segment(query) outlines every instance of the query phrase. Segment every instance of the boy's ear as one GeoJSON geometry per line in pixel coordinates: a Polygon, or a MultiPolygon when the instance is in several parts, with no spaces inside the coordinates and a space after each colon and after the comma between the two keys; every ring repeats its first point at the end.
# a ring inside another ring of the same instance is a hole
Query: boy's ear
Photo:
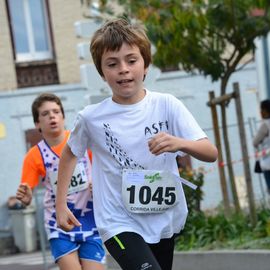
{"type": "Polygon", "coordinates": [[[148,66],[146,69],[145,67],[144,73],[144,77],[147,75],[149,68],[148,66]]]}
{"type": "Polygon", "coordinates": [[[146,76],[148,72],[149,67],[145,68],[144,72],[143,81],[144,81],[146,76]]]}
{"type": "Polygon", "coordinates": [[[144,69],[144,74],[146,75],[148,73],[149,67],[149,66],[144,69]]]}
{"type": "Polygon", "coordinates": [[[41,132],[41,128],[40,127],[39,122],[35,122],[35,126],[37,130],[38,128],[39,132],[41,132]]]}

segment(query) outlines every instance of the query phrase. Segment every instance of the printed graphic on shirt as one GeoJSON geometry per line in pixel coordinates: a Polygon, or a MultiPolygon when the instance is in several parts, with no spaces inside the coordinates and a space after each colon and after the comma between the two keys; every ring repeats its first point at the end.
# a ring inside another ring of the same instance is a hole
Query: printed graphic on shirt
{"type": "Polygon", "coordinates": [[[106,144],[109,150],[109,151],[113,157],[122,168],[139,169],[144,169],[144,167],[137,162],[132,159],[132,158],[128,156],[124,149],[119,144],[117,138],[116,138],[111,130],[110,125],[105,123],[103,124],[106,137],[106,144]]]}
{"type": "Polygon", "coordinates": [[[143,263],[141,266],[141,270],[145,270],[149,268],[152,268],[152,265],[150,263],[146,262],[147,263],[143,263]]]}
{"type": "Polygon", "coordinates": [[[160,121],[157,123],[153,123],[152,125],[148,126],[145,127],[145,136],[148,138],[152,137],[152,136],[157,134],[158,133],[163,131],[164,132],[168,131],[168,122],[167,120],[165,121],[160,121]]]}

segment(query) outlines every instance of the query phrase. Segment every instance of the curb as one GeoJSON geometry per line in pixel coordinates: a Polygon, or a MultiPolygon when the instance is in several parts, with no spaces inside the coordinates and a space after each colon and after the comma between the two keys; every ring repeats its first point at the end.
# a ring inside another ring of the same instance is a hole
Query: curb
{"type": "MultiPolygon", "coordinates": [[[[270,264],[270,250],[223,250],[221,251],[212,251],[190,252],[175,252],[174,257],[173,270],[214,270],[265,270],[269,270],[270,264]]],[[[119,270],[121,269],[112,257],[109,254],[107,257],[107,270],[119,270]]]]}

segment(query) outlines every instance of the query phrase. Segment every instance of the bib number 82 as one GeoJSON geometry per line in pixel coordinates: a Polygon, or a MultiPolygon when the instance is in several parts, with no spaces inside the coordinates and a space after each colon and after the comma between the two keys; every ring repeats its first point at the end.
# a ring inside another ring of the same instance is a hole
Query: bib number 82
{"type": "Polygon", "coordinates": [[[157,187],[154,191],[148,186],[142,186],[138,188],[140,190],[137,190],[135,185],[132,185],[126,189],[130,192],[129,201],[130,205],[135,203],[135,196],[138,197],[139,201],[142,205],[146,205],[150,203],[150,201],[156,202],[160,206],[163,202],[167,205],[172,205],[175,203],[176,199],[175,191],[175,187],[157,187]]]}
{"type": "MultiPolygon", "coordinates": [[[[73,188],[79,185],[81,185],[85,184],[85,182],[82,177],[81,173],[80,173],[78,174],[76,175],[78,176],[73,175],[70,182],[69,188],[73,187],[71,188],[73,188]]],[[[54,185],[57,185],[57,181],[56,182],[55,180],[54,185]]]]}

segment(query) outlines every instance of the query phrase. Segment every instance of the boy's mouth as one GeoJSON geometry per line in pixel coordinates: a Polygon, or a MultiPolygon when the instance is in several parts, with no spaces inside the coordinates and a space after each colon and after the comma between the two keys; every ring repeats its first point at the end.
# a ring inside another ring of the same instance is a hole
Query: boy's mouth
{"type": "Polygon", "coordinates": [[[57,122],[51,122],[50,125],[52,127],[56,127],[57,126],[57,122]]]}
{"type": "Polygon", "coordinates": [[[119,84],[125,84],[129,83],[133,81],[132,79],[123,79],[125,80],[120,80],[116,82],[119,84]]]}

